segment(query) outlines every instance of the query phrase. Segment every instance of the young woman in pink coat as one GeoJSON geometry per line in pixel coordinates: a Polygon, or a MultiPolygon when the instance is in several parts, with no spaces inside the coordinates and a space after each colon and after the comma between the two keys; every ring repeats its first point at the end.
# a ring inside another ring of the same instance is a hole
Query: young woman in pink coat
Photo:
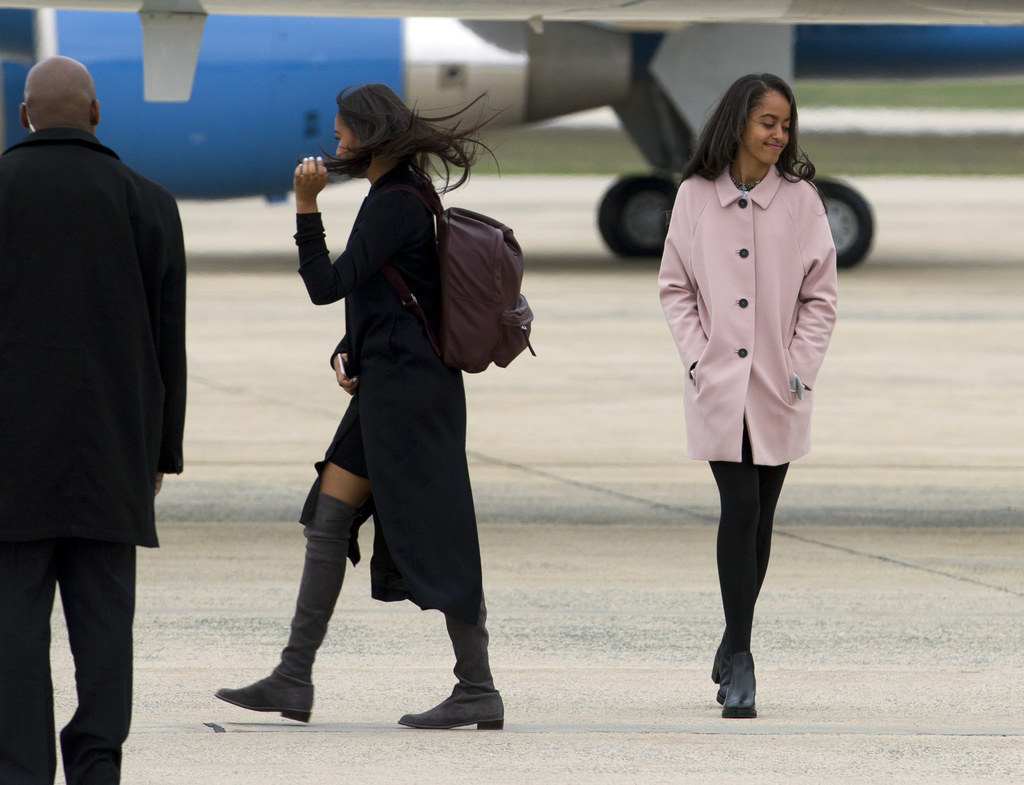
{"type": "Polygon", "coordinates": [[[809,452],[813,389],[834,327],[837,300],[836,255],[822,199],[812,183],[815,168],[797,146],[797,107],[791,88],[776,75],[742,76],[727,90],[702,131],[695,154],[686,167],[671,216],[659,280],[661,302],[686,371],[684,405],[688,457],[709,462],[720,493],[721,513],[717,544],[717,559],[726,628],[712,668],[724,717],[756,717],[754,668],[750,643],[754,607],[768,565],[774,511],[790,461],[809,452]]]}

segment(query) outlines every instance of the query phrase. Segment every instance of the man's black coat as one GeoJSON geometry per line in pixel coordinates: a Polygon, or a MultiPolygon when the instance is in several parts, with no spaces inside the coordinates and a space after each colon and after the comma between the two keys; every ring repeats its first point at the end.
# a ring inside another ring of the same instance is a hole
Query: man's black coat
{"type": "Polygon", "coordinates": [[[58,537],[78,537],[156,547],[153,501],[155,474],[181,472],[186,380],[185,347],[185,259],[180,221],[175,200],[166,190],[131,170],[89,133],[61,128],[36,131],[0,156],[0,541],[25,541],[58,537]]]}

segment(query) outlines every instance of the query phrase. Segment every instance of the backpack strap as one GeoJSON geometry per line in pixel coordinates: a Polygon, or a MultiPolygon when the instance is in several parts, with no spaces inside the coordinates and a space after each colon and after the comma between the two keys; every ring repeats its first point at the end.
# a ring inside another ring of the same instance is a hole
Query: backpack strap
{"type": "Polygon", "coordinates": [[[416,297],[409,289],[398,270],[389,261],[382,265],[381,271],[398,294],[404,307],[418,317],[424,326],[428,338],[436,354],[440,357],[442,353],[439,344],[426,316],[416,297]]]}
{"type": "Polygon", "coordinates": [[[436,216],[439,216],[443,211],[443,207],[439,196],[434,188],[428,185],[423,185],[419,187],[415,187],[407,184],[396,184],[385,189],[385,192],[396,191],[404,191],[412,193],[417,196],[426,208],[436,216]]]}
{"type": "MultiPolygon", "coordinates": [[[[410,290],[396,267],[389,261],[382,264],[381,271],[385,277],[398,294],[403,306],[419,318],[423,325],[431,345],[438,357],[442,356],[440,345],[428,320],[414,293],[410,290]]],[[[440,199],[432,187],[428,190],[433,199],[424,193],[424,189],[402,184],[387,187],[384,192],[393,191],[407,191],[416,195],[427,209],[436,216],[440,215],[442,209],[440,199]]]]}

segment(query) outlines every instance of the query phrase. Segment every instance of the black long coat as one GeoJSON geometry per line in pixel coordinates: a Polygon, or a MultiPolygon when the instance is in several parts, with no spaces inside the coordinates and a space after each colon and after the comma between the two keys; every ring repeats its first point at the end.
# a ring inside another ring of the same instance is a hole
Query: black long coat
{"type": "Polygon", "coordinates": [[[156,547],[153,497],[156,472],[181,472],[186,379],[185,352],[185,259],[180,221],[175,201],[168,192],[130,169],[88,132],[56,127],[35,132],[0,156],[0,541],[26,541],[59,537],[78,537],[156,547]]]}
{"type": "MultiPolygon", "coordinates": [[[[474,624],[478,618],[482,589],[478,536],[466,456],[466,402],[461,372],[445,366],[431,347],[421,321],[402,306],[399,296],[379,270],[385,261],[392,261],[437,328],[439,285],[433,218],[413,193],[386,190],[393,185],[418,183],[406,166],[401,165],[377,179],[361,206],[345,251],[331,264],[319,214],[299,215],[296,240],[300,250],[300,271],[313,303],[326,304],[345,298],[346,334],[337,350],[347,352],[349,376],[359,376],[359,385],[334,439],[337,445],[349,427],[361,426],[376,525],[371,574],[373,596],[384,601],[410,599],[423,609],[434,608],[474,624]]],[[[301,520],[309,520],[318,486],[315,482],[301,520]]]]}

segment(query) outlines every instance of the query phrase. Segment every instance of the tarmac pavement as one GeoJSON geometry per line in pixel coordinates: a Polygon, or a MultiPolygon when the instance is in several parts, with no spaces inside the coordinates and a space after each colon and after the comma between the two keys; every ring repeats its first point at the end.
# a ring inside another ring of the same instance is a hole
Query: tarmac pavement
{"type": "MultiPolygon", "coordinates": [[[[303,539],[294,519],[348,398],[335,384],[327,360],[341,332],[343,307],[312,307],[296,274],[292,208],[254,201],[181,204],[189,252],[189,397],[184,475],[167,479],[157,504],[162,548],[140,551],[134,727],[125,750],[125,784],[480,783],[1015,783],[1024,781],[1024,413],[1020,404],[1024,382],[1024,180],[865,178],[854,182],[874,204],[879,234],[870,260],[840,275],[840,320],[817,389],[813,453],[792,466],[778,511],[772,563],[754,621],[758,719],[722,720],[709,668],[723,626],[714,559],[717,494],[707,465],[684,458],[681,366],[656,299],[657,263],[619,261],[604,250],[594,225],[595,203],[608,182],[605,178],[480,177],[448,200],[497,216],[515,228],[528,257],[524,290],[536,314],[533,343],[539,354],[467,379],[470,463],[478,509],[494,674],[507,706],[504,732],[417,732],[395,724],[401,714],[431,707],[450,692],[452,657],[440,614],[369,599],[367,562],[352,568],[315,670],[316,702],[309,726],[242,710],[212,698],[218,686],[241,686],[269,673],[285,641],[302,563],[303,539]]],[[[340,252],[366,183],[331,186],[322,200],[330,247],[340,252]]],[[[58,617],[53,654],[59,725],[73,712],[73,671],[58,617]]]]}

